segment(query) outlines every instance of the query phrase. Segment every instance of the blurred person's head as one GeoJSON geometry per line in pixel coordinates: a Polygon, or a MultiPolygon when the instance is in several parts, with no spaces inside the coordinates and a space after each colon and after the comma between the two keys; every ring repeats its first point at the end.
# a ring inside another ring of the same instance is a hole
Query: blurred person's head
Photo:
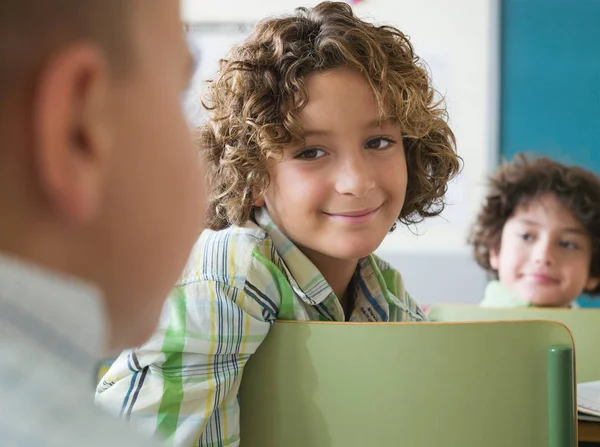
{"type": "Polygon", "coordinates": [[[140,344],[153,331],[164,300],[181,271],[195,238],[202,228],[204,205],[204,178],[179,99],[189,82],[192,64],[183,35],[178,0],[7,0],[0,2],[0,234],[0,251],[99,286],[104,295],[109,324],[109,348],[114,349],[140,344]]]}

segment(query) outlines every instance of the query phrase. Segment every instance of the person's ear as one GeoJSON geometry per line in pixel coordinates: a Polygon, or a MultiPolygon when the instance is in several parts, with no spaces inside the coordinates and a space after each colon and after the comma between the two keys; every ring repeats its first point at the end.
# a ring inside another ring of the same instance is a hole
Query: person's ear
{"type": "Polygon", "coordinates": [[[253,187],[253,205],[256,207],[264,207],[265,205],[264,193],[261,194],[259,188],[255,187],[253,187]]]}
{"type": "Polygon", "coordinates": [[[600,283],[600,278],[596,277],[589,277],[586,283],[584,290],[587,292],[589,292],[597,288],[600,283]]]}
{"type": "Polygon", "coordinates": [[[112,150],[110,116],[108,108],[109,98],[110,72],[106,57],[100,49],[91,45],[79,44],[61,50],[42,70],[38,76],[32,104],[33,128],[33,163],[40,188],[49,206],[63,219],[77,223],[89,221],[98,213],[108,162],[112,150]]]}
{"type": "Polygon", "coordinates": [[[500,270],[499,269],[499,251],[494,248],[489,250],[489,263],[492,269],[496,271],[500,270]]]}

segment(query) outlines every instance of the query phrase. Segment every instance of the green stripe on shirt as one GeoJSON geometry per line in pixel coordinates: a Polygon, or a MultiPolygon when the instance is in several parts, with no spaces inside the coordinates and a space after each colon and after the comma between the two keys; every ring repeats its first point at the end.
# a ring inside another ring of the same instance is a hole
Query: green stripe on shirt
{"type": "Polygon", "coordinates": [[[186,299],[185,288],[177,288],[168,302],[171,314],[170,324],[166,331],[162,349],[166,356],[166,360],[163,366],[164,388],[158,412],[157,431],[169,439],[176,433],[178,426],[179,414],[184,394],[182,377],[183,357],[183,352],[185,344],[186,318],[186,299]],[[178,371],[172,375],[165,374],[165,370],[178,371]]]}

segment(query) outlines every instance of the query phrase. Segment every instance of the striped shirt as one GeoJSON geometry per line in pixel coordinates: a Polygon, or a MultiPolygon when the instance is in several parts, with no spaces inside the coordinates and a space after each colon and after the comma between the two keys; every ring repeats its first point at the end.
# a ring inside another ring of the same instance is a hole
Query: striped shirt
{"type": "Polygon", "coordinates": [[[53,446],[60,447],[83,446],[99,447],[116,446],[156,446],[133,428],[113,418],[94,406],[91,377],[96,367],[103,341],[104,325],[102,299],[97,290],[69,278],[64,278],[35,266],[0,255],[0,445],[5,446],[53,446]]]}
{"type": "MultiPolygon", "coordinates": [[[[301,320],[344,321],[345,317],[342,306],[323,276],[309,260],[274,224],[265,209],[258,209],[255,216],[257,224],[251,223],[244,227],[233,227],[217,232],[207,230],[202,234],[193,251],[181,281],[167,302],[157,331],[146,345],[122,353],[98,385],[95,401],[115,414],[128,419],[134,416],[149,433],[158,433],[175,446],[238,446],[240,441],[239,407],[237,397],[242,371],[246,363],[262,342],[276,319],[301,320]]],[[[354,309],[349,320],[358,322],[423,321],[426,317],[405,290],[400,273],[372,254],[360,260],[354,276],[354,309]]]]}

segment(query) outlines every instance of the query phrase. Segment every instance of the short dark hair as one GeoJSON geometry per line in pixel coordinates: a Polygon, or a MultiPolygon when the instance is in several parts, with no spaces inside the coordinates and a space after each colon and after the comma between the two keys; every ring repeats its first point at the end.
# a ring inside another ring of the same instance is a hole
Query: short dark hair
{"type": "MultiPolygon", "coordinates": [[[[490,251],[500,249],[502,231],[506,222],[514,213],[518,206],[528,203],[546,194],[552,194],[581,224],[591,238],[592,246],[592,257],[589,274],[594,277],[600,277],[600,178],[592,172],[576,166],[569,166],[544,157],[534,158],[519,154],[512,161],[502,164],[489,179],[489,189],[483,205],[471,230],[469,242],[473,247],[475,259],[481,266],[497,278],[497,272],[490,266],[490,251]]],[[[600,295],[600,284],[594,290],[586,292],[592,295],[600,295]]]]}
{"type": "Polygon", "coordinates": [[[7,91],[31,71],[39,69],[50,55],[60,47],[78,39],[88,39],[97,43],[106,51],[111,63],[111,68],[119,69],[125,66],[128,57],[126,36],[131,33],[131,22],[132,0],[1,0],[0,5],[0,107],[7,91]]]}

